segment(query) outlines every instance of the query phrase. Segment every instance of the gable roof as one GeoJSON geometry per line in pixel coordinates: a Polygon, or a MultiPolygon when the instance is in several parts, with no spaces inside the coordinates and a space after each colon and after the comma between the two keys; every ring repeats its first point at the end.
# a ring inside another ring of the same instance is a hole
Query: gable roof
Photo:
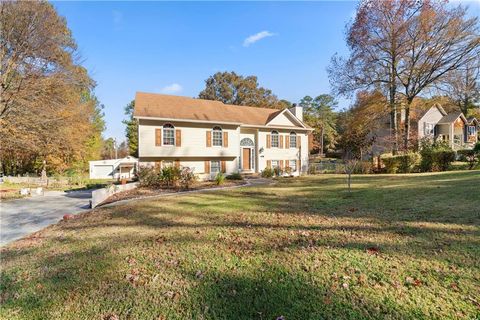
{"type": "Polygon", "coordinates": [[[419,120],[423,118],[430,110],[434,108],[438,109],[439,112],[444,116],[448,115],[441,105],[437,104],[434,104],[433,106],[427,109],[424,109],[417,112],[417,119],[419,120]]]}
{"type": "Polygon", "coordinates": [[[460,116],[464,122],[467,123],[467,121],[462,112],[455,112],[446,115],[442,118],[440,120],[438,123],[441,124],[447,124],[452,123],[458,119],[460,116]]]}
{"type": "Polygon", "coordinates": [[[134,117],[139,118],[154,118],[176,120],[186,120],[204,122],[208,122],[229,123],[241,125],[265,126],[272,120],[287,109],[282,110],[225,104],[219,101],[208,100],[177,96],[151,93],[137,92],[135,99],[134,117]]]}
{"type": "Polygon", "coordinates": [[[470,117],[468,118],[467,119],[467,120],[469,124],[470,125],[474,125],[475,122],[478,127],[480,125],[480,121],[474,117],[470,117]]]}

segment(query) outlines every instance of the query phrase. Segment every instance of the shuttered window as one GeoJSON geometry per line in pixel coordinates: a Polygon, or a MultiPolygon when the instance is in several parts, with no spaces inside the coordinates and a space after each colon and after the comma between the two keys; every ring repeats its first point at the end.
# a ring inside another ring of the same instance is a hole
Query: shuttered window
{"type": "Polygon", "coordinates": [[[289,160],[288,165],[288,166],[291,170],[293,172],[297,171],[297,161],[295,160],[289,160]]]}
{"type": "Polygon", "coordinates": [[[297,148],[297,137],[295,132],[291,132],[290,135],[290,143],[289,148],[297,148]]]}
{"type": "Polygon", "coordinates": [[[276,131],[272,131],[271,136],[271,147],[275,147],[278,148],[279,146],[279,133],[276,131]]]}
{"type": "Polygon", "coordinates": [[[210,163],[210,172],[213,173],[217,173],[221,171],[221,162],[218,160],[212,160],[210,163]]]}
{"type": "Polygon", "coordinates": [[[175,129],[173,125],[169,124],[165,124],[163,127],[163,145],[170,146],[174,146],[175,144],[175,129]]]}
{"type": "Polygon", "coordinates": [[[223,136],[222,129],[219,127],[214,127],[212,131],[213,142],[213,146],[223,146],[223,136]]]}

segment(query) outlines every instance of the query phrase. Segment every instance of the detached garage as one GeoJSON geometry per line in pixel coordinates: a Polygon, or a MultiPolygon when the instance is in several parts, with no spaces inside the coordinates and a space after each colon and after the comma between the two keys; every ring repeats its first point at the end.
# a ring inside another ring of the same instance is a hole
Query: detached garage
{"type": "Polygon", "coordinates": [[[138,159],[134,157],[128,156],[122,159],[114,159],[104,160],[90,161],[89,163],[90,179],[129,179],[133,178],[137,169],[138,159]]]}

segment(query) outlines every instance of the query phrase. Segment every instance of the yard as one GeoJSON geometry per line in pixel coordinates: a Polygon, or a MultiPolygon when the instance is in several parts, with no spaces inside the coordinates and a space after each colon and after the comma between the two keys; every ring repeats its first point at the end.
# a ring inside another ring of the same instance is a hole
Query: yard
{"type": "Polygon", "coordinates": [[[1,249],[0,317],[7,319],[317,319],[325,318],[430,319],[460,318],[473,319],[480,317],[480,170],[412,175],[373,175],[355,176],[352,194],[345,192],[345,176],[329,175],[281,180],[276,184],[134,202],[123,206],[97,209],[78,218],[60,223],[1,249]]]}

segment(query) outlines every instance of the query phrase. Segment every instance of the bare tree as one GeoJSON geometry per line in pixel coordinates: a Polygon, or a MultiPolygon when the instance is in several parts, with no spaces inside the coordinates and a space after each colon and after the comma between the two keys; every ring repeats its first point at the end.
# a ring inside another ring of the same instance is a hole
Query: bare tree
{"type": "Polygon", "coordinates": [[[480,55],[480,41],[478,21],[478,17],[468,18],[466,8],[459,6],[449,10],[444,2],[424,2],[419,12],[408,26],[405,33],[407,41],[403,44],[406,52],[399,63],[397,75],[402,87],[402,92],[406,100],[405,109],[404,136],[403,146],[406,150],[409,146],[410,136],[410,108],[415,97],[431,87],[436,83],[442,80],[450,73],[465,67],[480,55]]]}
{"type": "Polygon", "coordinates": [[[328,69],[330,78],[330,82],[335,93],[342,95],[350,95],[359,90],[381,90],[388,98],[388,103],[390,111],[390,120],[392,140],[392,152],[396,153],[398,149],[398,110],[397,87],[398,83],[397,68],[405,52],[405,31],[413,18],[420,9],[421,3],[415,0],[389,1],[364,0],[359,5],[355,20],[347,28],[347,44],[350,50],[349,58],[342,58],[335,55],[328,69]]]}

